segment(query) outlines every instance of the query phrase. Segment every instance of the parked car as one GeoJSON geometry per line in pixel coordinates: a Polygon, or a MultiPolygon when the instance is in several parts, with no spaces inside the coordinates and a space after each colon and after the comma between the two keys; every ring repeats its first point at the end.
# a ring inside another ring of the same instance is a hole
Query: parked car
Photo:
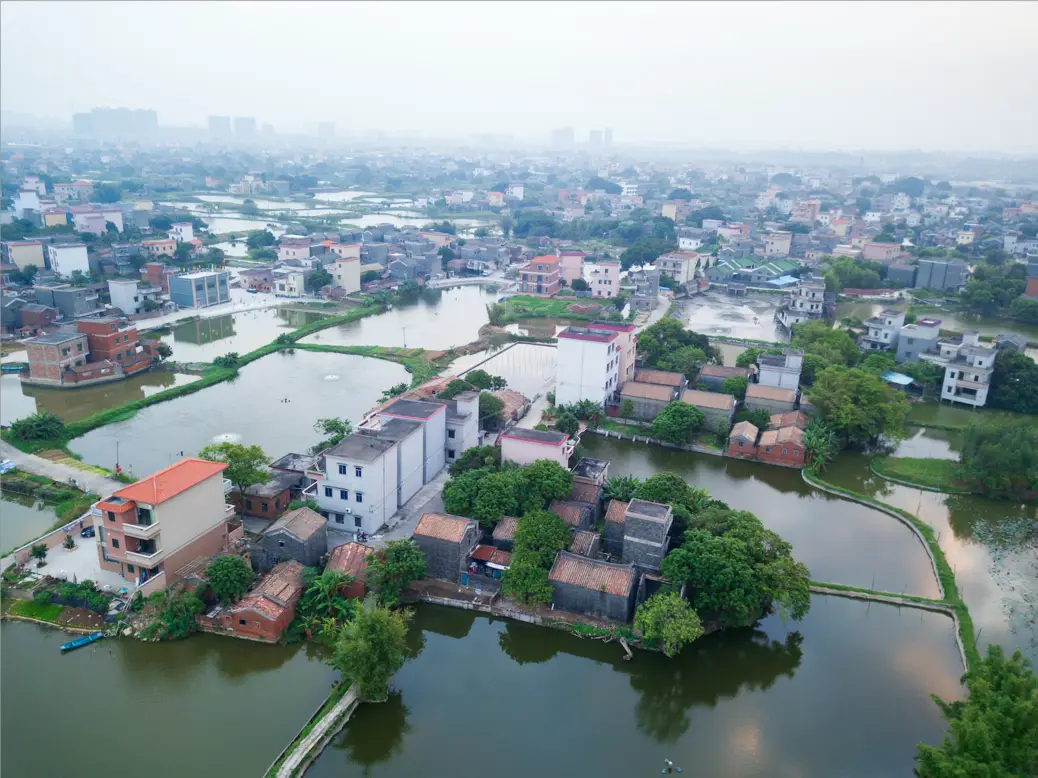
{"type": "Polygon", "coordinates": [[[80,531],[80,536],[84,538],[90,538],[95,537],[95,528],[92,526],[88,526],[80,531]]]}

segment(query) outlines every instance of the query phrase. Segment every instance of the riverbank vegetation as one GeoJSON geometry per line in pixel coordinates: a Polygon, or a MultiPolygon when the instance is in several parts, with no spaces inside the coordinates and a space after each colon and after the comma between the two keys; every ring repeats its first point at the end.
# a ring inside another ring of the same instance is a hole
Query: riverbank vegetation
{"type": "Polygon", "coordinates": [[[967,427],[963,435],[963,446],[960,454],[963,480],[974,491],[988,497],[1030,500],[1038,499],[1038,427],[1002,422],[974,422],[967,427]]]}
{"type": "Polygon", "coordinates": [[[497,327],[502,327],[525,318],[563,318],[575,320],[590,320],[593,318],[587,314],[570,311],[572,306],[583,301],[577,300],[565,300],[554,298],[543,298],[518,295],[496,303],[488,304],[487,309],[490,324],[497,327]]]}
{"type": "Polygon", "coordinates": [[[1038,775],[1038,681],[1029,662],[1017,651],[1007,659],[999,646],[989,646],[986,655],[965,674],[964,680],[970,692],[966,699],[949,703],[934,695],[933,699],[948,724],[948,731],[940,747],[918,744],[916,774],[922,778],[960,778],[976,776],[1005,777],[1038,775]]]}
{"type": "Polygon", "coordinates": [[[40,500],[54,506],[57,521],[49,532],[83,515],[99,497],[66,483],[58,482],[45,476],[35,475],[16,469],[0,476],[0,484],[5,491],[35,500],[40,500]]]}
{"type": "Polygon", "coordinates": [[[969,492],[962,480],[962,467],[958,461],[932,458],[885,457],[872,460],[872,468],[878,475],[894,480],[902,481],[939,491],[954,492],[969,492]]]}
{"type": "Polygon", "coordinates": [[[404,610],[392,610],[379,606],[372,596],[362,603],[353,619],[342,626],[334,641],[333,653],[327,662],[340,673],[342,686],[355,685],[360,699],[367,701],[380,701],[386,698],[390,680],[407,658],[407,630],[411,612],[404,610]]]}
{"type": "Polygon", "coordinates": [[[365,579],[369,589],[377,594],[381,602],[388,606],[398,605],[401,593],[414,581],[424,577],[426,572],[426,562],[424,554],[412,539],[399,539],[388,542],[385,546],[369,556],[365,579]]]}

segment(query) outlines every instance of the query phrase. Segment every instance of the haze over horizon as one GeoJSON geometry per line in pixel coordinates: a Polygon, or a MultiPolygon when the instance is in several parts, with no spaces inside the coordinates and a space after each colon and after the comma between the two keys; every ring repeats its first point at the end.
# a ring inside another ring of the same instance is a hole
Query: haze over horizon
{"type": "Polygon", "coordinates": [[[1038,4],[1010,3],[384,3],[211,3],[189,6],[177,3],[4,3],[0,9],[0,106],[4,114],[27,114],[69,122],[71,114],[101,106],[155,109],[161,126],[205,126],[208,115],[253,116],[283,132],[300,132],[322,121],[333,121],[340,136],[378,129],[417,136],[463,137],[478,133],[506,134],[544,143],[553,129],[572,125],[579,143],[591,129],[613,128],[616,142],[740,150],[761,149],[1038,153],[1038,106],[1032,96],[1038,72],[1032,37],[1038,26],[1038,4]]]}

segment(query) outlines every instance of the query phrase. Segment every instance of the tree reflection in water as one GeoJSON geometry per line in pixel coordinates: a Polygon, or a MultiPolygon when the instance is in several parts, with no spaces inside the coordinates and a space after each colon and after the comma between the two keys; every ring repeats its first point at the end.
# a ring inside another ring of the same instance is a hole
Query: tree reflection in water
{"type": "Polygon", "coordinates": [[[362,766],[364,776],[370,775],[372,766],[388,761],[401,752],[404,738],[411,728],[406,721],[410,711],[404,703],[401,692],[392,692],[384,703],[363,705],[359,707],[344,730],[333,741],[333,748],[345,750],[350,762],[362,766]]]}

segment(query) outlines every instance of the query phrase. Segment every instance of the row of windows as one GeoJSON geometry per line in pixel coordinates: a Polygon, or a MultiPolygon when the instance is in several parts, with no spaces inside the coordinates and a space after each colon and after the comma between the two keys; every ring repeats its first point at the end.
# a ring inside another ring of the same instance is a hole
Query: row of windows
{"type": "MultiPolygon", "coordinates": [[[[348,465],[340,463],[338,466],[338,473],[341,475],[346,475],[348,471],[348,465]]],[[[363,468],[359,466],[354,466],[354,471],[355,477],[359,478],[362,477],[363,468]]]]}
{"type": "MultiPolygon", "coordinates": [[[[349,491],[344,489],[339,489],[339,500],[348,501],[349,497],[349,491]]],[[[324,496],[328,498],[333,498],[335,489],[331,487],[324,487],[324,496]]],[[[354,493],[356,503],[363,503],[363,493],[358,491],[354,493]]]]}
{"type": "MultiPolygon", "coordinates": [[[[345,514],[325,511],[321,511],[322,514],[326,519],[331,518],[338,524],[345,524],[345,514]]],[[[355,527],[362,527],[362,518],[359,516],[354,516],[354,523],[355,527]]]]}

